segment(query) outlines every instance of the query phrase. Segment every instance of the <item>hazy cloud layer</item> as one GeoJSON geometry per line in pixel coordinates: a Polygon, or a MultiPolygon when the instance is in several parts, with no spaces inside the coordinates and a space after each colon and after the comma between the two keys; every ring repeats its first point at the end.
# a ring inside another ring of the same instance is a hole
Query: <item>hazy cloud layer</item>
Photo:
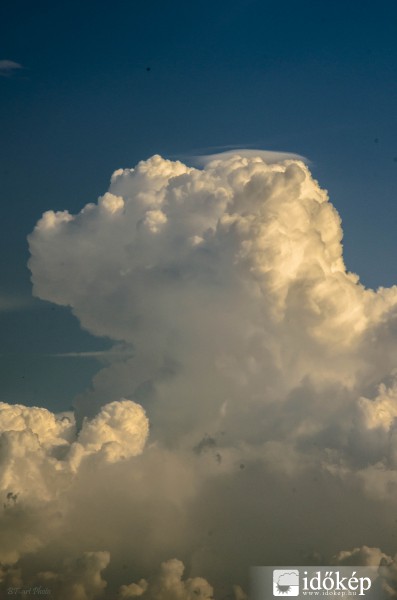
{"type": "Polygon", "coordinates": [[[7,536],[2,546],[3,562],[9,563],[6,577],[40,582],[41,572],[51,573],[53,584],[68,590],[70,599],[105,597],[156,599],[210,597],[213,588],[216,599],[228,593],[243,599],[250,564],[307,564],[312,561],[362,560],[361,548],[366,547],[375,561],[388,564],[386,591],[393,588],[396,523],[394,501],[397,478],[397,288],[364,289],[357,276],[345,270],[340,217],[304,163],[295,159],[267,163],[265,157],[248,154],[216,157],[201,170],[155,156],[134,168],[114,172],[108,192],[74,216],[66,212],[46,212],[29,238],[34,295],[71,308],[83,327],[96,335],[110,338],[123,347],[95,377],[91,388],[77,400],[77,431],[72,415],[4,405],[0,424],[4,440],[1,458],[8,474],[2,481],[7,536]]]}

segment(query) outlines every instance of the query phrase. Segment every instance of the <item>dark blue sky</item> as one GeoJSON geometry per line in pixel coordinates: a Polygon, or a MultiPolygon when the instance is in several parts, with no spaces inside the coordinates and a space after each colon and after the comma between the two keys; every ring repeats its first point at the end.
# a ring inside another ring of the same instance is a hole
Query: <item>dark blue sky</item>
{"type": "MultiPolygon", "coordinates": [[[[0,7],[0,60],[12,60],[25,67],[0,78],[0,182],[2,217],[0,265],[3,294],[29,296],[30,290],[26,237],[43,211],[48,209],[77,211],[106,190],[111,173],[117,168],[131,166],[155,153],[176,157],[232,145],[295,152],[310,158],[314,175],[328,191],[343,220],[345,257],[348,268],[358,273],[365,284],[373,287],[397,283],[396,251],[397,199],[397,2],[379,1],[302,1],[268,2],[259,0],[182,2],[80,2],[12,1],[0,7]]],[[[86,385],[97,367],[95,361],[47,358],[44,354],[98,348],[96,340],[79,331],[79,326],[65,310],[42,303],[31,309],[0,313],[2,365],[5,384],[1,399],[28,403],[63,402],[86,385]]]]}

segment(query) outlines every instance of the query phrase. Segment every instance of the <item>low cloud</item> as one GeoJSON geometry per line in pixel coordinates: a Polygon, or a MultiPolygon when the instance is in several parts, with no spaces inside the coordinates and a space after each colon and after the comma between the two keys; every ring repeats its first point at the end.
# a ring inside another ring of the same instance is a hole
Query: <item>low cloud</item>
{"type": "Polygon", "coordinates": [[[371,587],[372,593],[371,597],[378,598],[385,600],[397,597],[397,554],[393,557],[386,555],[380,548],[374,547],[363,546],[339,552],[333,559],[332,564],[346,566],[361,566],[378,567],[375,578],[371,587]]]}
{"type": "Polygon", "coordinates": [[[192,600],[196,599],[209,600],[213,598],[213,588],[205,579],[198,577],[182,580],[185,568],[182,562],[176,559],[172,559],[162,563],[160,574],[150,583],[143,579],[136,583],[122,586],[119,593],[119,600],[125,600],[140,597],[146,600],[192,600]]]}
{"type": "Polygon", "coordinates": [[[250,564],[305,564],[321,555],[323,561],[371,560],[388,563],[387,585],[391,586],[395,551],[390,532],[394,526],[396,485],[397,287],[369,290],[344,265],[340,216],[303,161],[287,156],[271,162],[262,154],[239,152],[211,159],[201,170],[155,156],[131,169],[116,170],[104,195],[77,214],[47,211],[29,237],[34,295],[70,308],[84,329],[131,350],[131,355],[112,357],[93,379],[92,386],[76,399],[76,414],[53,415],[44,409],[3,406],[1,458],[5,474],[0,484],[4,503],[2,557],[12,578],[35,582],[42,571],[55,574],[52,580],[69,591],[76,557],[99,556],[92,573],[99,586],[82,597],[165,599],[235,595],[244,598],[250,564]]]}

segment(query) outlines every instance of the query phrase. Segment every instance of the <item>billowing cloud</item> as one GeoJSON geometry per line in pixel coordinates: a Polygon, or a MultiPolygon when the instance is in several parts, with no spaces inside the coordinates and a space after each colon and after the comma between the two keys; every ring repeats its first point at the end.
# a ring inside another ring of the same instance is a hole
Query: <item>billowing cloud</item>
{"type": "MultiPolygon", "coordinates": [[[[2,551],[12,577],[35,582],[38,572],[54,572],[53,580],[67,587],[75,557],[100,556],[97,579],[103,597],[182,598],[233,595],[243,599],[250,564],[305,564],[314,559],[344,561],[340,548],[385,548],[370,552],[373,561],[392,561],[396,487],[397,287],[369,290],[344,265],[340,216],[303,161],[286,156],[276,162],[245,152],[211,158],[202,170],[155,156],[131,169],[116,170],[104,195],[78,213],[46,211],[29,238],[34,295],[70,308],[85,330],[112,339],[123,352],[109,353],[107,365],[95,375],[91,388],[78,396],[76,415],[53,415],[44,409],[4,407],[2,458],[6,475],[2,482],[6,536],[2,551]]],[[[352,560],[362,560],[361,554],[352,552],[352,560]]]]}
{"type": "Polygon", "coordinates": [[[116,462],[122,458],[127,458],[140,454],[144,447],[148,434],[148,421],[141,406],[128,400],[120,400],[109,404],[103,407],[100,412],[94,419],[85,421],[79,434],[78,441],[86,452],[96,452],[101,451],[106,453],[107,461],[116,462]]]}
{"type": "Polygon", "coordinates": [[[182,578],[185,569],[183,563],[175,558],[162,563],[160,575],[150,585],[146,580],[142,580],[138,583],[133,583],[129,585],[123,585],[120,590],[119,596],[120,600],[130,599],[140,597],[145,599],[160,600],[192,600],[197,599],[208,600],[213,598],[213,589],[209,583],[204,579],[199,577],[191,578],[184,581],[182,578]]]}
{"type": "Polygon", "coordinates": [[[337,554],[333,559],[333,564],[345,566],[355,565],[360,566],[379,566],[383,562],[390,562],[392,559],[385,554],[378,548],[374,548],[366,546],[362,546],[349,550],[343,550],[337,553],[337,554]]]}
{"type": "Polygon", "coordinates": [[[55,415],[46,409],[0,403],[0,491],[3,501],[2,529],[4,541],[0,547],[0,562],[13,565],[26,553],[33,553],[45,546],[62,524],[63,511],[68,507],[68,495],[78,494],[79,478],[86,469],[106,472],[105,465],[136,456],[142,452],[148,433],[148,422],[142,407],[131,401],[123,399],[104,406],[93,420],[86,420],[77,434],[73,413],[55,415]]]}
{"type": "Polygon", "coordinates": [[[393,557],[389,556],[376,547],[361,546],[348,550],[340,551],[333,559],[333,564],[345,566],[351,566],[378,567],[375,575],[375,579],[371,587],[375,598],[389,599],[397,597],[397,554],[393,557]]]}

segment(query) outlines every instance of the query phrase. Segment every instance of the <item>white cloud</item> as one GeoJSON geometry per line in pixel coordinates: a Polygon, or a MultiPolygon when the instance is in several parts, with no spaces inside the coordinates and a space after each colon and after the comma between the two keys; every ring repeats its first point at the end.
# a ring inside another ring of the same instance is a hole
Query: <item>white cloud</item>
{"type": "Polygon", "coordinates": [[[213,159],[201,170],[155,156],[133,168],[114,172],[109,189],[96,204],[89,204],[78,214],[46,212],[29,238],[34,292],[38,297],[70,307],[84,328],[133,349],[133,355],[115,358],[93,378],[92,388],[78,397],[77,432],[68,438],[53,415],[45,415],[51,427],[44,433],[26,413],[17,429],[4,429],[4,459],[9,479],[3,486],[7,514],[16,519],[7,531],[7,550],[10,562],[20,559],[25,580],[33,563],[23,558],[33,554],[42,571],[62,572],[62,557],[81,556],[85,552],[110,552],[110,561],[103,576],[108,585],[103,594],[163,598],[155,586],[157,565],[176,555],[186,564],[186,579],[177,560],[167,572],[182,599],[190,596],[186,582],[202,576],[213,585],[215,598],[234,585],[247,586],[248,566],[255,564],[300,564],[315,550],[326,557],[335,556],[341,548],[387,547],[394,514],[394,491],[397,484],[395,443],[397,335],[397,288],[366,289],[343,265],[341,218],[304,163],[293,158],[269,163],[265,156],[242,152],[213,159]],[[28,474],[33,474],[31,486],[22,485],[28,474]],[[57,559],[50,553],[56,546],[57,559]]]}
{"type": "Polygon", "coordinates": [[[111,403],[103,407],[98,415],[93,419],[84,421],[78,436],[78,441],[87,452],[105,452],[108,462],[116,462],[122,458],[126,458],[138,455],[142,452],[148,435],[148,420],[142,407],[135,403],[128,400],[119,400],[111,403]]]}
{"type": "Polygon", "coordinates": [[[106,465],[136,456],[142,452],[148,433],[148,422],[142,408],[133,402],[124,399],[105,405],[93,420],[85,420],[81,429],[77,433],[73,413],[54,414],[44,408],[30,407],[0,403],[0,491],[3,501],[3,514],[0,518],[3,524],[3,542],[0,548],[0,562],[12,564],[25,554],[35,552],[47,544],[63,525],[61,515],[68,510],[68,493],[76,501],[78,497],[78,479],[85,469],[95,469],[98,474],[106,465]]]}

